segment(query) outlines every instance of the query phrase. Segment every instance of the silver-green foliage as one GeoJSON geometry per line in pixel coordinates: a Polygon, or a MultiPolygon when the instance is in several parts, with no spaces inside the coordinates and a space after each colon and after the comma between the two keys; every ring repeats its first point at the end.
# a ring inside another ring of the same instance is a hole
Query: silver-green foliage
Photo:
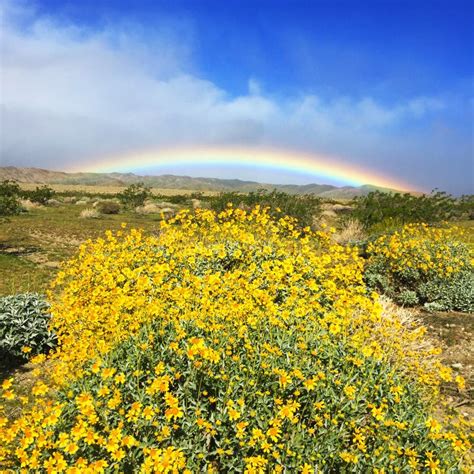
{"type": "Polygon", "coordinates": [[[474,271],[466,271],[457,274],[448,279],[444,278],[429,281],[420,285],[418,291],[422,300],[428,302],[425,306],[429,309],[434,309],[446,311],[451,310],[455,310],[474,313],[474,271]]]}
{"type": "Polygon", "coordinates": [[[0,355],[4,358],[24,358],[25,354],[22,350],[23,346],[31,348],[29,355],[34,355],[47,352],[56,345],[56,336],[48,328],[50,317],[48,304],[41,295],[34,293],[27,293],[4,297],[0,298],[0,355]]]}

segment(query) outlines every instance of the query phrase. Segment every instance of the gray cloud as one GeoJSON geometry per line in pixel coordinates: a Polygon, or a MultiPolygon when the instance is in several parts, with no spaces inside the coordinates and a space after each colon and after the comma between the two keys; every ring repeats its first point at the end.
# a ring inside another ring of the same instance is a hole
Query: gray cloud
{"type": "Polygon", "coordinates": [[[89,31],[55,22],[52,18],[39,17],[25,4],[19,8],[4,2],[2,16],[1,128],[0,154],[2,165],[35,166],[65,169],[91,157],[140,149],[187,145],[243,145],[292,147],[300,150],[336,154],[346,159],[426,188],[437,186],[453,192],[467,192],[473,183],[464,167],[469,166],[472,149],[455,133],[439,134],[432,118],[450,106],[442,97],[416,97],[404,103],[386,105],[369,96],[359,99],[340,97],[329,101],[315,95],[284,98],[270,96],[256,78],[249,78],[249,94],[233,97],[214,83],[200,78],[192,61],[192,48],[172,35],[169,28],[159,29],[151,46],[129,30],[116,27],[99,31],[89,31]],[[451,157],[459,166],[443,160],[439,150],[451,153],[451,157]],[[407,130],[407,124],[416,129],[416,134],[407,130]]]}

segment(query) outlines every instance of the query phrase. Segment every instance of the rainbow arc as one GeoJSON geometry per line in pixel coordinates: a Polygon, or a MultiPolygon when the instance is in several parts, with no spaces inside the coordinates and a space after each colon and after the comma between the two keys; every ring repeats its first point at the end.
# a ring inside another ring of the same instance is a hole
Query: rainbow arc
{"type": "Polygon", "coordinates": [[[357,186],[368,184],[405,191],[414,191],[414,187],[407,182],[348,163],[336,157],[286,150],[241,148],[231,147],[192,147],[187,148],[175,148],[143,151],[110,156],[97,159],[89,163],[83,162],[80,167],[69,171],[108,172],[138,172],[142,169],[156,169],[158,173],[160,167],[179,166],[209,166],[224,167],[228,166],[237,167],[253,167],[278,171],[303,174],[319,179],[327,179],[339,181],[348,185],[357,186]]]}

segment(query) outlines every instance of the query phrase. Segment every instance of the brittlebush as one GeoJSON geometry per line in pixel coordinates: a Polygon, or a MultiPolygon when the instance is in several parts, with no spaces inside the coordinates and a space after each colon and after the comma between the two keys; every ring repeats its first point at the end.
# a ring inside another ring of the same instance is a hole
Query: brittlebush
{"type": "Polygon", "coordinates": [[[428,308],[433,305],[441,310],[456,310],[470,312],[474,311],[474,261],[472,252],[466,244],[459,240],[460,230],[455,228],[431,227],[425,224],[408,224],[398,231],[380,237],[367,246],[368,259],[366,264],[365,277],[368,284],[396,299],[401,303],[410,305],[424,303],[428,308]],[[407,301],[406,295],[410,296],[407,301]]]}
{"type": "MultiPolygon", "coordinates": [[[[434,349],[422,344],[423,330],[403,325],[396,317],[384,317],[375,296],[368,294],[362,280],[363,263],[355,250],[332,244],[328,235],[299,229],[289,217],[274,221],[265,210],[243,211],[230,208],[217,215],[210,211],[184,212],[162,225],[158,235],[145,236],[139,231],[108,233],[105,239],[86,243],[58,276],[51,294],[52,327],[59,337],[59,349],[42,365],[44,378],[33,387],[34,405],[21,418],[1,421],[0,439],[2,462],[14,469],[54,472],[315,472],[383,472],[460,471],[462,460],[471,445],[459,422],[440,423],[433,417],[431,406],[438,400],[440,380],[453,378],[450,370],[440,365],[434,349]]],[[[15,398],[8,379],[3,386],[3,398],[15,398]]]]}

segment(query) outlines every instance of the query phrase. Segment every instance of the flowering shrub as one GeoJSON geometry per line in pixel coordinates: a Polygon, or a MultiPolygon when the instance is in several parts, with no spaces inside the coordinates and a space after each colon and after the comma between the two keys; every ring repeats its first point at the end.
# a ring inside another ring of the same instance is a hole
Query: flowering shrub
{"type": "Polygon", "coordinates": [[[25,359],[31,355],[47,352],[55,346],[56,338],[54,334],[48,328],[50,317],[48,310],[48,305],[42,296],[32,293],[28,293],[4,297],[0,298],[0,355],[3,361],[7,362],[17,359],[25,359]]]}
{"type": "MultiPolygon", "coordinates": [[[[246,211],[229,209],[219,214],[210,211],[182,212],[161,226],[160,235],[145,236],[139,231],[108,233],[106,238],[84,244],[76,258],[59,274],[52,294],[52,326],[58,335],[60,348],[48,359],[47,383],[39,380],[32,391],[33,409],[18,420],[0,420],[0,461],[13,467],[61,472],[314,472],[316,468],[328,472],[382,472],[386,470],[457,470],[470,444],[459,423],[441,423],[433,417],[431,406],[438,400],[440,380],[451,380],[451,370],[439,364],[436,350],[422,342],[423,330],[403,325],[397,317],[384,317],[377,301],[367,293],[362,280],[363,263],[355,250],[332,243],[326,234],[298,229],[291,218],[272,219],[265,210],[246,211]]],[[[2,396],[8,401],[16,396],[8,378],[3,385],[2,396]]]]}
{"type": "Polygon", "coordinates": [[[367,246],[368,259],[365,272],[365,279],[370,287],[380,290],[404,304],[424,303],[429,305],[435,302],[438,309],[445,310],[474,311],[474,271],[472,254],[467,246],[456,239],[457,230],[453,228],[435,228],[422,224],[407,224],[399,231],[381,237],[367,246]]]}
{"type": "Polygon", "coordinates": [[[263,189],[256,191],[252,191],[244,194],[236,192],[223,192],[214,196],[208,196],[205,198],[210,208],[216,212],[222,212],[228,207],[229,202],[235,207],[250,209],[258,205],[262,207],[268,208],[268,212],[271,216],[278,217],[283,213],[296,219],[301,226],[312,226],[315,221],[321,214],[321,199],[311,194],[291,194],[284,192],[275,190],[270,191],[263,189]]]}

